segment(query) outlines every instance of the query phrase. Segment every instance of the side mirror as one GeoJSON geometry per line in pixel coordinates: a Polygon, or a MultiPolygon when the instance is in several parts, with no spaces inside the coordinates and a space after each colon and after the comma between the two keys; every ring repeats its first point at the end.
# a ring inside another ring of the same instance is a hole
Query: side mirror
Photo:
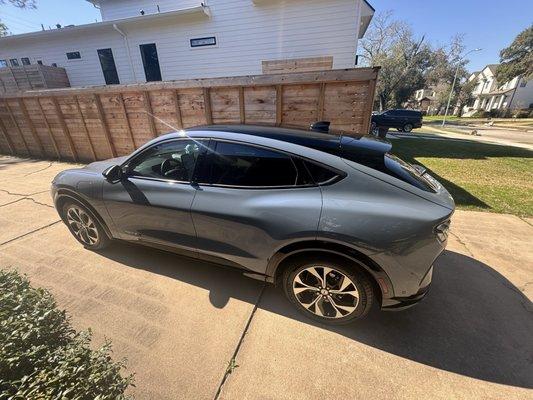
{"type": "Polygon", "coordinates": [[[120,182],[122,179],[124,174],[122,169],[119,165],[115,165],[106,169],[102,174],[106,179],[109,182],[113,184],[116,183],[120,182]]]}

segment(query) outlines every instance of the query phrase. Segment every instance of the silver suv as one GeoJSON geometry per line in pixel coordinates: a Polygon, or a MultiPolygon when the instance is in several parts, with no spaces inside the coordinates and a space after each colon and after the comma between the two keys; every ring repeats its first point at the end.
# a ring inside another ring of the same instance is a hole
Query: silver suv
{"type": "MultiPolygon", "coordinates": [[[[413,166],[390,154],[391,143],[368,136],[355,137],[339,134],[274,127],[238,125],[193,128],[161,136],[146,144],[129,156],[90,164],[83,168],[63,171],[53,180],[52,193],[59,214],[77,240],[89,249],[101,250],[113,239],[135,242],[240,269],[249,277],[283,285],[288,299],[304,314],[322,322],[337,324],[347,323],[368,313],[374,301],[387,311],[409,307],[424,297],[431,282],[434,261],[445,248],[450,218],[455,204],[448,192],[422,168],[413,166]]],[[[316,130],[327,131],[327,124],[318,124],[316,130]]]]}

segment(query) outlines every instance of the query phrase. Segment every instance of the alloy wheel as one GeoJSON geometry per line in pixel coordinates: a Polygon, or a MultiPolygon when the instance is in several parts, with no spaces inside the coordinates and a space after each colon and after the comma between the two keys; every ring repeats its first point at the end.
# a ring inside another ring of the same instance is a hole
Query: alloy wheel
{"type": "Polygon", "coordinates": [[[354,282],[347,276],[343,273],[335,269],[325,266],[311,266],[300,271],[294,278],[292,285],[292,289],[295,297],[299,304],[308,311],[320,317],[334,319],[345,318],[355,311],[359,302],[359,292],[354,282]]]}
{"type": "Polygon", "coordinates": [[[91,246],[97,243],[99,238],[98,231],[94,222],[90,216],[82,209],[76,206],[73,206],[68,209],[67,214],[67,221],[73,232],[78,239],[83,243],[87,245],[91,246]]]}

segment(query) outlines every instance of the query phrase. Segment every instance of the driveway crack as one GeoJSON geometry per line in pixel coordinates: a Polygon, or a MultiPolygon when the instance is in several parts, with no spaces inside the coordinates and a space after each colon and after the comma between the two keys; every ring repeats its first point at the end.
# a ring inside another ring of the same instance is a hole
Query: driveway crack
{"type": "MultiPolygon", "coordinates": [[[[238,353],[251,324],[253,318],[257,310],[259,304],[261,300],[263,294],[266,287],[266,283],[264,283],[258,296],[253,309],[249,317],[244,329],[238,342],[232,357],[229,362],[231,366],[232,361],[234,364],[238,354],[238,353]]],[[[221,381],[213,400],[218,400],[224,385],[232,371],[231,372],[231,368],[227,368],[221,381]]]]}
{"type": "Polygon", "coordinates": [[[24,177],[34,174],[38,173],[45,170],[49,168],[53,165],[53,162],[50,162],[49,165],[43,168],[24,175],[24,177]]]}
{"type": "Polygon", "coordinates": [[[56,224],[62,221],[60,220],[58,220],[42,227],[36,229],[8,240],[4,242],[0,243],[0,246],[3,246],[19,239],[27,236],[39,231],[43,230],[56,224]]]}

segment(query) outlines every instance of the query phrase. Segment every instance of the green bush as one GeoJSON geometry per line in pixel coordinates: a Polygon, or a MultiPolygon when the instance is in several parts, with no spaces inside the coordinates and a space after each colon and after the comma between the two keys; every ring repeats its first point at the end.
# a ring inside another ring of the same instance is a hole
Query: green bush
{"type": "Polygon", "coordinates": [[[65,311],[58,310],[53,296],[46,290],[32,287],[28,279],[13,271],[0,270],[0,399],[20,400],[25,399],[72,399],[83,400],[126,399],[124,392],[132,384],[133,376],[121,377],[121,370],[125,367],[124,362],[113,362],[110,356],[111,350],[109,341],[96,351],[90,349],[91,331],[77,333],[72,328],[65,311]]]}

